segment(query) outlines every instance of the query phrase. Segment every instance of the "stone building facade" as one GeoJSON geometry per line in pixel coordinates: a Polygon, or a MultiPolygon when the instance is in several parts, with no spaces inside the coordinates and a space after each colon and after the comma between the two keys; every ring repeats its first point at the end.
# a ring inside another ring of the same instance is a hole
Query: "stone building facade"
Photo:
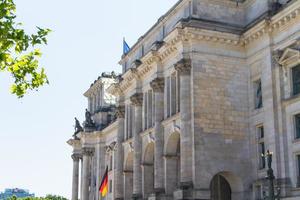
{"type": "Polygon", "coordinates": [[[291,200],[300,199],[300,4],[300,0],[241,0],[237,1],[225,0],[180,0],[144,35],[120,61],[123,70],[121,76],[110,76],[109,87],[104,88],[101,79],[97,80],[85,94],[89,102],[89,110],[96,125],[93,129],[85,129],[67,142],[73,147],[73,181],[72,200],[126,199],[174,199],[225,200],[254,200],[263,199],[263,192],[267,191],[266,174],[266,162],[264,156],[267,149],[273,152],[273,168],[276,179],[275,184],[281,191],[281,198],[291,200]],[[101,197],[98,190],[106,165],[109,170],[109,192],[105,198],[101,197]],[[113,100],[104,108],[102,103],[105,96],[109,96],[113,100]]]}

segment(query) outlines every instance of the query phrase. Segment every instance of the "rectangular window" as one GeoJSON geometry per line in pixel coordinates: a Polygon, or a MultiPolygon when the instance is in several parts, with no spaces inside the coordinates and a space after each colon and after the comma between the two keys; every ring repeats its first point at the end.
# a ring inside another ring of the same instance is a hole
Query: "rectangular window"
{"type": "Polygon", "coordinates": [[[300,94],[300,65],[297,66],[292,69],[293,89],[293,95],[297,95],[300,94]]]}
{"type": "Polygon", "coordinates": [[[176,88],[177,94],[176,92],[177,96],[177,112],[180,112],[180,77],[178,73],[176,74],[177,76],[176,88]]]}
{"type": "Polygon", "coordinates": [[[297,159],[296,157],[297,161],[297,187],[300,187],[300,155],[297,155],[297,159]]]}
{"type": "Polygon", "coordinates": [[[258,127],[258,137],[259,139],[263,139],[264,137],[264,127],[262,126],[260,127],[258,127]]]}
{"type": "Polygon", "coordinates": [[[166,101],[167,115],[166,113],[167,118],[170,117],[170,103],[171,105],[170,101],[171,97],[170,96],[170,77],[167,77],[166,82],[166,89],[167,101],[166,101]]]}
{"type": "Polygon", "coordinates": [[[145,131],[147,128],[147,93],[146,91],[143,95],[143,130],[145,131]]]}
{"type": "Polygon", "coordinates": [[[109,171],[113,170],[112,169],[113,162],[112,155],[110,155],[109,158],[109,171]]]}
{"type": "Polygon", "coordinates": [[[255,109],[259,109],[262,108],[263,104],[262,95],[262,88],[261,79],[260,79],[254,82],[254,91],[255,95],[254,93],[255,99],[255,109]]]}
{"type": "Polygon", "coordinates": [[[152,108],[153,110],[152,103],[152,90],[149,90],[148,93],[148,128],[151,128],[152,126],[152,108]]]}
{"type": "Polygon", "coordinates": [[[170,84],[171,88],[170,92],[171,102],[170,101],[171,105],[170,105],[171,107],[171,115],[174,115],[176,112],[176,102],[177,104],[176,99],[176,73],[175,73],[173,74],[172,74],[171,78],[171,82],[170,84]]]}
{"type": "Polygon", "coordinates": [[[300,139],[300,114],[297,114],[295,117],[295,130],[296,134],[295,135],[296,139],[300,139]]]}
{"type": "Polygon", "coordinates": [[[258,145],[258,152],[259,156],[258,154],[259,164],[259,169],[264,169],[266,164],[264,154],[265,156],[265,151],[264,134],[264,127],[262,126],[258,126],[260,127],[257,127],[258,145]]]}
{"type": "Polygon", "coordinates": [[[112,193],[112,180],[110,180],[109,183],[109,193],[112,193]]]}

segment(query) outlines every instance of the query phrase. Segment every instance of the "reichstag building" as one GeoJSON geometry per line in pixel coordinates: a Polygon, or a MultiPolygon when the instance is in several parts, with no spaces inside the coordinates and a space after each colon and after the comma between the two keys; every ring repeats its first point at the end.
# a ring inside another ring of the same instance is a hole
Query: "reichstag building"
{"type": "Polygon", "coordinates": [[[164,14],[150,30],[138,39],[131,49],[121,57],[122,74],[110,73],[102,73],[84,94],[88,101],[88,108],[85,113],[85,120],[82,124],[76,119],[75,133],[68,143],[72,148],[73,171],[72,200],[143,200],[259,200],[272,195],[270,180],[274,182],[274,196],[279,196],[284,200],[300,200],[300,0],[179,0],[168,12],[164,14]],[[108,166],[108,191],[106,196],[102,197],[99,192],[100,182],[108,166]]]}

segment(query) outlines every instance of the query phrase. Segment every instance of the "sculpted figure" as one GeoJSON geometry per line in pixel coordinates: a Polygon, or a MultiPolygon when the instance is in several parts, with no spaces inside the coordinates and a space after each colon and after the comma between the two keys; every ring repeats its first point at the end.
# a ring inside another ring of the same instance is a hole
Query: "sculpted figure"
{"type": "Polygon", "coordinates": [[[93,121],[91,117],[91,113],[87,110],[89,109],[86,109],[85,116],[84,128],[85,127],[95,127],[95,123],[93,121]]]}
{"type": "Polygon", "coordinates": [[[83,129],[81,125],[80,124],[79,120],[75,117],[75,134],[79,133],[79,132],[83,131],[83,129]]]}

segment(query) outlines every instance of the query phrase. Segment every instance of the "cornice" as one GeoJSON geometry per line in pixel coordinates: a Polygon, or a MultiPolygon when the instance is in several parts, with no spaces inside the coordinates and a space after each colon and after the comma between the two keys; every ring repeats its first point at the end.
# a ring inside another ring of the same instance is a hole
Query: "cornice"
{"type": "MultiPolygon", "coordinates": [[[[300,0],[290,5],[274,16],[270,19],[263,20],[251,28],[241,35],[237,34],[203,29],[192,27],[180,27],[180,25],[177,27],[164,38],[164,43],[161,48],[156,51],[150,51],[141,59],[142,63],[138,68],[130,69],[122,76],[123,80],[118,84],[116,84],[109,88],[109,92],[114,95],[119,95],[123,93],[133,84],[133,81],[141,78],[148,74],[153,68],[153,63],[158,62],[162,62],[168,58],[172,54],[178,50],[178,43],[183,42],[194,40],[198,41],[211,42],[225,45],[245,47],[254,41],[260,38],[266,34],[269,34],[276,31],[283,26],[292,21],[299,16],[300,12],[300,0]]],[[[246,1],[245,5],[252,2],[250,1],[246,1]]]]}
{"type": "Polygon", "coordinates": [[[299,17],[300,11],[300,1],[296,1],[272,17],[273,18],[263,20],[259,23],[253,27],[248,30],[243,34],[245,45],[247,45],[253,41],[258,39],[262,37],[265,33],[271,34],[277,31],[281,28],[289,23],[290,23],[298,17],[299,17]]]}

